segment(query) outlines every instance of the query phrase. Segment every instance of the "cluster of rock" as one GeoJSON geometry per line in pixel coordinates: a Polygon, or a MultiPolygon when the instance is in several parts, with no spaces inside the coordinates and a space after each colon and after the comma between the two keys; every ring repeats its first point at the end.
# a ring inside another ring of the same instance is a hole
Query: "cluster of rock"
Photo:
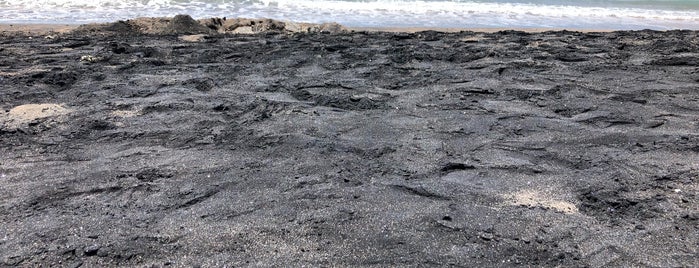
{"type": "Polygon", "coordinates": [[[178,15],[171,18],[139,18],[109,23],[92,24],[82,25],[72,32],[79,33],[134,34],[171,35],[221,34],[253,34],[273,31],[276,32],[324,32],[335,33],[345,31],[347,29],[336,23],[325,23],[321,24],[307,23],[286,22],[269,19],[223,18],[212,18],[196,20],[188,15],[178,15]]]}

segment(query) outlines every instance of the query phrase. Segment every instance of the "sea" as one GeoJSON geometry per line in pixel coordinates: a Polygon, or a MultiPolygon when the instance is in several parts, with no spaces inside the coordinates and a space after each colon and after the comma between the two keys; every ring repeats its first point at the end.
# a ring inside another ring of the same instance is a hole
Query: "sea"
{"type": "Polygon", "coordinates": [[[0,23],[35,23],[80,24],[96,22],[107,22],[138,17],[158,17],[188,14],[195,18],[222,17],[267,18],[289,21],[318,23],[335,22],[352,27],[419,27],[442,28],[538,28],[616,30],[633,30],[650,29],[659,30],[682,29],[699,30],[699,0],[0,0],[0,23]]]}

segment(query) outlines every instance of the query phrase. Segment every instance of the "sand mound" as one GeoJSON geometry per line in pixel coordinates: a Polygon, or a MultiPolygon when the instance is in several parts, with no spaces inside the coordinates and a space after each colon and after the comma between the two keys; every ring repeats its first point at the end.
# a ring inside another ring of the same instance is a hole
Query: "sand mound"
{"type": "Polygon", "coordinates": [[[0,113],[0,123],[3,123],[5,129],[15,129],[22,125],[27,124],[37,119],[45,118],[55,116],[66,115],[72,111],[58,104],[44,103],[42,104],[27,104],[18,106],[13,108],[7,112],[0,113]]]}
{"type": "Polygon", "coordinates": [[[347,30],[342,26],[335,23],[314,24],[310,23],[303,23],[285,22],[269,19],[255,19],[237,18],[233,19],[221,18],[211,18],[199,20],[195,20],[188,15],[178,15],[172,18],[139,18],[111,23],[93,24],[83,25],[74,30],[73,33],[84,34],[94,33],[107,34],[130,35],[148,34],[155,35],[187,35],[210,34],[254,34],[272,31],[281,32],[328,32],[335,33],[347,30]]]}

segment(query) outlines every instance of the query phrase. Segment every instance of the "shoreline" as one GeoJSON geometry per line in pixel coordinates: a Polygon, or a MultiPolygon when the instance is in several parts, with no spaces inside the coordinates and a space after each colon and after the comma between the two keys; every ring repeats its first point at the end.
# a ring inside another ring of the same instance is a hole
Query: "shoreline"
{"type": "Polygon", "coordinates": [[[36,24],[23,24],[25,23],[18,24],[0,23],[0,33],[7,32],[15,33],[17,32],[21,32],[39,34],[45,34],[53,32],[56,33],[66,33],[79,27],[82,24],[52,24],[48,23],[36,24]]]}
{"type": "MultiPolygon", "coordinates": [[[[493,33],[501,31],[518,31],[530,33],[537,33],[555,31],[566,31],[586,33],[599,32],[615,32],[640,31],[638,30],[624,30],[602,29],[555,28],[527,28],[525,27],[519,28],[497,27],[493,28],[445,27],[351,27],[341,26],[348,31],[384,32],[393,33],[414,33],[424,31],[434,31],[448,33],[452,33],[464,31],[487,33],[493,33]]],[[[16,33],[23,32],[29,34],[36,34],[40,35],[52,33],[67,33],[76,29],[82,26],[110,24],[108,23],[71,24],[59,23],[55,24],[49,23],[0,23],[0,33],[16,33]]],[[[298,24],[315,25],[317,24],[298,22],[289,22],[283,21],[284,23],[293,24],[298,24]]],[[[674,30],[654,30],[662,32],[674,30]]],[[[266,19],[252,19],[255,20],[268,20],[266,19]]],[[[155,18],[144,18],[147,19],[157,19],[155,18]]],[[[133,18],[137,20],[142,18],[133,18]]]]}

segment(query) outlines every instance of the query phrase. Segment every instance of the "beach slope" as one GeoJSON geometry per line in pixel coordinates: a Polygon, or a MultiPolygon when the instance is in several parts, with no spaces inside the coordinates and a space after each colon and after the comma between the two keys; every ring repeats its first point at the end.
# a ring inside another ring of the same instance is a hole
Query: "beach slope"
{"type": "Polygon", "coordinates": [[[199,21],[181,15],[171,19],[129,21],[78,27],[64,33],[9,31],[0,32],[0,227],[0,266],[178,266],[314,266],[431,266],[506,267],[514,266],[605,267],[634,266],[699,267],[699,134],[699,36],[693,31],[585,33],[564,31],[529,33],[519,31],[442,33],[431,30],[413,33],[349,31],[338,25],[296,25],[267,21],[214,19],[199,21]]]}

